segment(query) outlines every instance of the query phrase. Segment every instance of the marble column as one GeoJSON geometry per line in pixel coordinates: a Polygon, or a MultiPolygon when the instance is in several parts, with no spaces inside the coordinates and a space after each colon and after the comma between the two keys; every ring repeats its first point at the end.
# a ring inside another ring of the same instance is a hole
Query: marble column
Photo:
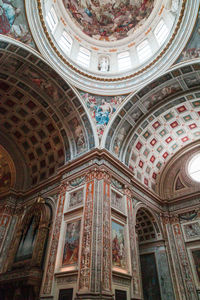
{"type": "Polygon", "coordinates": [[[133,207],[131,192],[127,189],[126,188],[125,192],[127,199],[128,222],[130,245],[131,262],[132,276],[132,292],[131,299],[134,300],[138,299],[142,299],[141,281],[140,270],[139,256],[138,249],[137,235],[136,231],[135,226],[136,221],[134,220],[133,207]]]}
{"type": "Polygon", "coordinates": [[[110,180],[109,176],[106,172],[93,170],[86,177],[86,196],[83,217],[83,226],[82,237],[81,256],[78,280],[78,291],[75,299],[113,299],[112,293],[111,276],[112,272],[111,267],[111,219],[110,196],[110,180]]]}

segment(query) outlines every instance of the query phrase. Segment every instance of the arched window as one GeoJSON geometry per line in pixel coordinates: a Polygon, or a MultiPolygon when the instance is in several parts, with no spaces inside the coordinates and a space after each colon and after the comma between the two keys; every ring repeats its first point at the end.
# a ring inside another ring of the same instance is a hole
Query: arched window
{"type": "Polygon", "coordinates": [[[81,65],[85,67],[89,67],[90,61],[91,52],[87,49],[82,47],[80,47],[77,59],[77,62],[81,65]]]}
{"type": "Polygon", "coordinates": [[[118,54],[118,67],[119,71],[122,71],[130,68],[131,66],[131,64],[130,53],[127,51],[123,52],[122,52],[118,54]]]}
{"type": "Polygon", "coordinates": [[[70,54],[71,49],[72,45],[72,38],[68,35],[69,34],[65,31],[64,30],[58,42],[59,44],[59,45],[65,54],[70,54]]]}
{"type": "Polygon", "coordinates": [[[49,27],[52,32],[55,28],[58,22],[58,19],[55,11],[53,7],[52,7],[48,13],[46,17],[46,20],[49,27]]]}
{"type": "Polygon", "coordinates": [[[151,57],[152,53],[152,51],[149,44],[148,40],[144,40],[142,43],[137,46],[137,51],[140,64],[141,63],[145,62],[147,59],[151,57]]]}
{"type": "Polygon", "coordinates": [[[195,181],[200,182],[200,153],[196,155],[191,159],[191,161],[189,163],[188,168],[188,172],[191,178],[195,181]]]}
{"type": "Polygon", "coordinates": [[[167,37],[169,33],[169,31],[166,25],[163,20],[162,18],[156,27],[154,31],[155,36],[159,44],[160,47],[163,44],[167,37]]]}

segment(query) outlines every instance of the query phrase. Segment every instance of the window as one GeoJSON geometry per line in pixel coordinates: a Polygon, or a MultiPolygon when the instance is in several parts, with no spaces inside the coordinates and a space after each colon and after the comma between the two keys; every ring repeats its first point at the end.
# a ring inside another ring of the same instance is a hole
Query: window
{"type": "Polygon", "coordinates": [[[167,37],[169,33],[169,31],[166,25],[162,19],[161,20],[156,27],[156,29],[154,31],[155,36],[160,46],[163,44],[167,37]]]}
{"type": "Polygon", "coordinates": [[[125,70],[131,67],[131,64],[130,55],[128,51],[120,53],[118,55],[118,65],[119,71],[125,70]]]}
{"type": "Polygon", "coordinates": [[[200,153],[196,155],[191,159],[191,161],[189,163],[188,168],[188,172],[191,178],[195,181],[200,182],[200,153]]]}
{"type": "Polygon", "coordinates": [[[152,53],[149,43],[147,40],[143,41],[142,43],[138,45],[137,50],[140,63],[142,63],[147,60],[147,59],[151,57],[152,53]]]}
{"type": "Polygon", "coordinates": [[[46,17],[46,20],[51,31],[53,31],[55,28],[58,22],[58,20],[57,16],[53,7],[52,7],[48,13],[46,17]]]}
{"type": "Polygon", "coordinates": [[[69,54],[72,46],[72,38],[68,35],[66,31],[64,31],[61,36],[60,40],[58,42],[63,51],[67,54],[69,54]]]}
{"type": "Polygon", "coordinates": [[[78,54],[77,61],[77,62],[81,65],[85,67],[89,67],[90,62],[90,58],[91,54],[89,50],[82,47],[81,46],[78,54]]]}

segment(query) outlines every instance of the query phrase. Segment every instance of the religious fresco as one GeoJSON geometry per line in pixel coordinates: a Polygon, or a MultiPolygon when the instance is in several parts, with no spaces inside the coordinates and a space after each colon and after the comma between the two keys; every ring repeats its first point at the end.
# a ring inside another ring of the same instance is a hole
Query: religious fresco
{"type": "Polygon", "coordinates": [[[130,131],[132,127],[130,123],[126,121],[125,121],[121,128],[120,129],[114,141],[113,150],[116,155],[119,155],[125,136],[126,138],[127,136],[130,131]]]}
{"type": "Polygon", "coordinates": [[[126,255],[127,255],[125,247],[125,239],[124,226],[116,222],[112,221],[112,257],[113,267],[120,267],[124,269],[126,268],[126,255]]]}
{"type": "Polygon", "coordinates": [[[15,39],[28,45],[34,47],[34,45],[31,34],[28,27],[28,23],[27,22],[25,9],[23,0],[0,0],[0,34],[2,34],[15,39]]]}
{"type": "Polygon", "coordinates": [[[68,122],[70,128],[74,136],[75,141],[76,145],[77,154],[79,154],[85,150],[86,150],[86,143],[84,134],[84,130],[83,127],[79,121],[75,116],[74,118],[69,121],[71,122],[68,122]]]}
{"type": "Polygon", "coordinates": [[[197,221],[192,223],[187,224],[183,224],[182,227],[183,227],[183,231],[185,238],[186,241],[188,241],[200,239],[200,223],[197,221]]]}
{"type": "Polygon", "coordinates": [[[72,208],[77,206],[83,203],[84,191],[83,189],[80,189],[75,191],[71,193],[70,192],[69,204],[69,208],[72,208]]]}
{"type": "Polygon", "coordinates": [[[177,81],[173,81],[175,82],[171,82],[170,85],[164,86],[164,87],[160,89],[156,92],[151,95],[142,102],[146,109],[148,110],[152,108],[155,105],[167,97],[172,95],[182,90],[181,86],[180,85],[177,81]]]}
{"type": "Polygon", "coordinates": [[[200,11],[197,18],[196,24],[194,28],[193,33],[190,39],[185,48],[182,52],[180,56],[176,62],[177,63],[200,57],[200,11]]]}
{"type": "Polygon", "coordinates": [[[156,265],[155,257],[154,253],[149,253],[151,254],[145,254],[140,256],[141,267],[142,279],[143,292],[144,300],[150,300],[148,299],[157,300],[161,300],[160,290],[156,265]]]}
{"type": "Polygon", "coordinates": [[[0,152],[0,193],[9,190],[11,183],[11,172],[9,164],[7,159],[2,152],[1,154],[0,152]]]}
{"type": "Polygon", "coordinates": [[[29,66],[28,66],[23,69],[23,71],[22,76],[28,78],[28,80],[30,80],[36,88],[40,89],[41,91],[42,92],[48,95],[50,99],[54,100],[52,101],[57,101],[61,99],[63,96],[61,91],[59,91],[58,87],[44,75],[42,74],[37,70],[29,66]]]}
{"type": "Polygon", "coordinates": [[[113,96],[115,97],[107,96],[103,96],[85,93],[86,92],[79,91],[82,98],[86,103],[88,110],[89,108],[90,114],[96,125],[98,136],[100,137],[102,136],[107,125],[112,116],[117,109],[117,108],[123,101],[125,97],[126,96],[113,96]]]}
{"type": "Polygon", "coordinates": [[[67,224],[67,226],[65,240],[63,255],[62,265],[68,265],[77,264],[78,262],[79,244],[80,232],[81,224],[81,220],[76,221],[72,222],[71,222],[67,224]]]}
{"type": "Polygon", "coordinates": [[[98,40],[115,41],[129,36],[138,28],[142,26],[147,19],[151,13],[154,7],[154,0],[120,0],[116,1],[102,0],[63,0],[63,3],[67,11],[86,35],[98,40]]]}
{"type": "Polygon", "coordinates": [[[112,190],[111,195],[111,205],[115,208],[123,212],[124,212],[124,204],[123,197],[119,194],[112,190]]]}

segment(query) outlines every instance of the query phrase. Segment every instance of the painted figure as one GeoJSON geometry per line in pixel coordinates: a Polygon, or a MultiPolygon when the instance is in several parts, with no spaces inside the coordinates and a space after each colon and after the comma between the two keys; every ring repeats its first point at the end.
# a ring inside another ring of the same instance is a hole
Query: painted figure
{"type": "Polygon", "coordinates": [[[78,262],[79,241],[80,225],[80,220],[72,223],[68,223],[67,226],[66,236],[65,241],[63,257],[63,265],[67,265],[74,264],[78,262]]]}
{"type": "Polygon", "coordinates": [[[0,0],[0,34],[2,34],[6,35],[33,46],[31,36],[28,30],[25,18],[25,11],[22,11],[20,2],[11,0],[0,0]]]}
{"type": "Polygon", "coordinates": [[[110,0],[63,0],[64,5],[69,13],[70,13],[71,17],[75,19],[85,34],[98,40],[103,40],[112,41],[121,39],[128,36],[131,33],[138,27],[140,27],[148,17],[152,11],[154,6],[154,0],[116,0],[118,1],[110,0]]]}

